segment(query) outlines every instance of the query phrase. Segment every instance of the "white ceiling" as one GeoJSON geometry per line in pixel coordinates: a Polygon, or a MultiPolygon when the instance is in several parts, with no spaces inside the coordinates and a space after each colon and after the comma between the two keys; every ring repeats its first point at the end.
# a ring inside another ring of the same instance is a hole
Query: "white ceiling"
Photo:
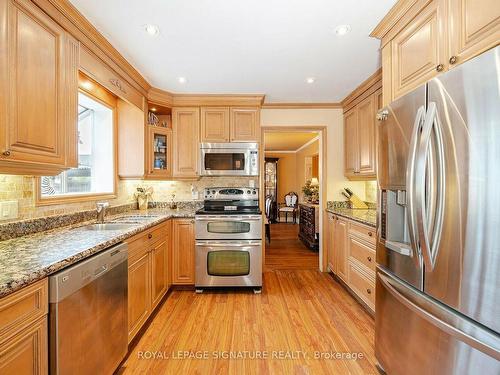
{"type": "Polygon", "coordinates": [[[370,75],[380,66],[379,41],[368,36],[371,31],[394,4],[396,0],[244,0],[70,0],[153,86],[173,92],[184,93],[247,93],[266,94],[266,102],[338,102],[370,75]],[[143,26],[148,23],[158,25],[161,33],[153,38],[145,32],[143,26]],[[333,31],[340,24],[351,24],[351,32],[341,38],[333,31]],[[307,77],[313,77],[317,80],[312,85],[305,82],[307,77]],[[180,84],[177,79],[182,76],[187,78],[186,84],[180,84]]]}

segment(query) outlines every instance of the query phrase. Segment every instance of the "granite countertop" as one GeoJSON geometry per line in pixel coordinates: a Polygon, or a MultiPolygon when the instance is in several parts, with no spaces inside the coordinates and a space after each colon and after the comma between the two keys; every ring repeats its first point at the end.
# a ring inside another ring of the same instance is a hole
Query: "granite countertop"
{"type": "Polygon", "coordinates": [[[141,216],[139,223],[130,228],[122,230],[91,231],[79,228],[86,225],[95,223],[95,220],[80,223],[74,225],[21,237],[0,241],[0,298],[9,294],[109,247],[162,222],[171,218],[194,218],[195,209],[189,208],[176,210],[161,208],[156,208],[145,211],[134,210],[105,218],[107,222],[123,218],[120,222],[134,222],[133,216],[141,216]]]}
{"type": "Polygon", "coordinates": [[[377,214],[375,209],[357,209],[341,207],[337,207],[333,208],[327,208],[326,211],[349,219],[369,226],[376,227],[376,222],[377,214]]]}

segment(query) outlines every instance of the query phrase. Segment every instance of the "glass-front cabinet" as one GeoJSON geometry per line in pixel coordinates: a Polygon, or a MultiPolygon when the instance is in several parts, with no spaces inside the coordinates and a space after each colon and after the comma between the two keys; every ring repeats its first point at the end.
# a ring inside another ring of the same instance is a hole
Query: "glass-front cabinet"
{"type": "Polygon", "coordinates": [[[172,174],[172,129],[164,127],[148,125],[148,146],[147,169],[147,178],[161,178],[170,177],[172,174]]]}

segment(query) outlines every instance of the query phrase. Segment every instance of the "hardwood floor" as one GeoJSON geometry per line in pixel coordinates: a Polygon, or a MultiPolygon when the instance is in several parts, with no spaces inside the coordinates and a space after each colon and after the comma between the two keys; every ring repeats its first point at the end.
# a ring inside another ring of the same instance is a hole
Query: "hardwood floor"
{"type": "Polygon", "coordinates": [[[308,249],[298,238],[299,224],[276,223],[271,225],[271,243],[266,243],[266,258],[265,271],[270,271],[282,269],[306,269],[317,270],[319,267],[319,252],[308,249]]]}
{"type": "Polygon", "coordinates": [[[165,301],[147,329],[131,350],[129,356],[118,371],[121,374],[352,374],[376,374],[374,351],[374,321],[356,301],[328,274],[319,272],[317,260],[318,255],[293,241],[295,226],[283,224],[283,230],[276,230],[268,254],[262,294],[256,295],[251,291],[233,290],[229,293],[220,291],[199,294],[186,290],[173,290],[165,301]],[[353,359],[354,354],[360,356],[364,358],[353,359]],[[336,355],[344,356],[337,360],[336,355]],[[228,359],[229,355],[237,358],[228,359]]]}

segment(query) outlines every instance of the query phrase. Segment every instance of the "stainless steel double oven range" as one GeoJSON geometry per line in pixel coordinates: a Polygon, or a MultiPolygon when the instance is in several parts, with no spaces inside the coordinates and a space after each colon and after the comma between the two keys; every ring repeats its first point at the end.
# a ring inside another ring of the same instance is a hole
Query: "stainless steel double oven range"
{"type": "Polygon", "coordinates": [[[253,287],[255,292],[260,292],[262,285],[262,219],[259,204],[259,193],[257,188],[242,187],[240,188],[206,188],[204,192],[204,206],[195,214],[196,262],[195,286],[198,293],[202,292],[204,288],[221,287],[253,287]]]}

